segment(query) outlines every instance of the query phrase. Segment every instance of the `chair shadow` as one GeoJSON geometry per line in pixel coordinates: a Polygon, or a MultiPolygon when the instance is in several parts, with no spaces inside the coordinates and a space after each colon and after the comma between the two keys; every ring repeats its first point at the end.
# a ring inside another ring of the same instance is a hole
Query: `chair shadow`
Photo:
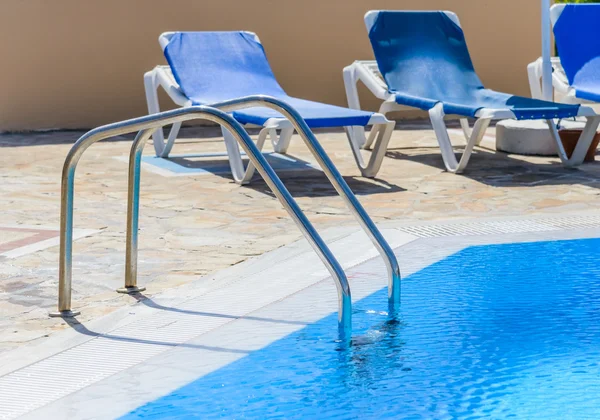
{"type": "MultiPolygon", "coordinates": [[[[319,197],[334,196],[338,194],[323,172],[313,164],[293,155],[265,152],[264,155],[271,166],[291,194],[296,197],[319,197]]],[[[201,154],[175,155],[169,156],[169,161],[188,170],[197,170],[199,174],[205,172],[234,181],[227,158],[225,153],[214,153],[222,156],[219,160],[203,158],[195,160],[201,154]]],[[[371,180],[360,177],[343,177],[356,195],[363,195],[400,192],[406,190],[400,187],[379,179],[371,180]]],[[[199,138],[215,142],[222,142],[220,135],[220,128],[214,127],[188,127],[182,130],[177,141],[183,144],[187,141],[195,142],[199,138]]],[[[249,184],[243,186],[273,197],[274,195],[257,171],[249,184]]],[[[343,132],[342,129],[318,129],[313,131],[317,136],[324,133],[332,133],[343,132]]],[[[258,134],[261,129],[251,128],[246,128],[249,134],[253,136],[258,134]]],[[[244,155],[244,164],[247,165],[248,160],[244,155]]]]}
{"type": "MultiPolygon", "coordinates": [[[[310,197],[333,196],[338,195],[323,173],[310,163],[292,155],[282,155],[267,153],[266,158],[290,192],[297,197],[310,197]]],[[[144,156],[144,163],[160,170],[167,170],[174,174],[195,175],[202,175],[207,173],[225,178],[233,182],[233,179],[227,158],[204,157],[199,159],[200,153],[192,153],[184,155],[174,154],[164,162],[154,165],[150,163],[154,157],[149,154],[144,156]]],[[[87,131],[79,130],[62,130],[56,131],[29,133],[0,133],[0,148],[7,147],[23,147],[47,145],[73,144],[87,131]]],[[[221,128],[214,126],[192,126],[182,128],[179,134],[177,144],[181,145],[198,143],[198,141],[214,143],[222,143],[221,128]]],[[[355,194],[360,195],[400,192],[405,190],[397,186],[381,180],[370,180],[359,177],[344,177],[355,194]]],[[[250,185],[245,187],[274,196],[260,175],[256,173],[250,185]]],[[[136,133],[130,133],[105,140],[102,142],[131,142],[134,138],[136,133]]],[[[340,131],[341,130],[315,130],[316,135],[340,131]]],[[[254,128],[246,128],[249,134],[254,136],[261,130],[254,128]]],[[[213,153],[213,157],[223,153],[213,153]]],[[[151,149],[150,143],[146,148],[151,149]]]]}
{"type": "MultiPolygon", "coordinates": [[[[277,174],[293,197],[321,197],[338,196],[337,192],[327,177],[324,173],[315,169],[304,170],[299,173],[289,172],[290,173],[283,172],[277,174]]],[[[365,195],[404,192],[406,189],[381,179],[370,179],[356,176],[343,176],[344,180],[356,196],[365,195]]],[[[274,195],[263,179],[260,176],[253,178],[252,182],[244,187],[274,197],[274,195]]]]}
{"type": "MultiPolygon", "coordinates": [[[[600,188],[600,162],[583,164],[586,170],[578,168],[567,168],[558,160],[550,163],[530,162],[513,158],[510,154],[477,147],[465,171],[459,175],[493,187],[514,187],[568,185],[584,184],[596,188],[600,188]]],[[[408,153],[408,149],[389,149],[385,158],[409,161],[422,164],[446,171],[439,149],[432,147],[432,153],[408,153]]],[[[460,148],[454,148],[460,153],[460,148]]],[[[415,149],[424,150],[420,147],[415,149]]]]}
{"type": "MultiPolygon", "coordinates": [[[[204,153],[171,154],[168,158],[161,158],[147,155],[143,157],[143,162],[148,165],[174,173],[183,175],[196,176],[208,174],[219,176],[233,181],[229,160],[226,152],[210,152],[204,153]]],[[[314,166],[310,163],[292,155],[281,154],[273,152],[263,152],[263,155],[271,167],[280,177],[287,173],[300,173],[308,171],[317,171],[314,166]]],[[[242,157],[245,167],[249,161],[243,152],[242,157]]],[[[260,175],[255,171],[254,179],[259,179],[260,175]]]]}
{"type": "MultiPolygon", "coordinates": [[[[233,349],[214,346],[198,345],[185,342],[167,341],[161,341],[122,336],[110,333],[103,333],[91,330],[84,324],[75,317],[73,318],[63,318],[66,324],[80,334],[96,338],[102,338],[122,342],[156,345],[168,347],[179,347],[240,354],[250,354],[250,350],[233,349]]],[[[248,320],[278,324],[296,325],[302,327],[307,326],[309,323],[295,321],[291,321],[252,316],[238,316],[219,313],[204,312],[182,309],[161,305],[155,302],[149,297],[141,293],[136,293],[131,295],[139,303],[157,310],[178,313],[186,315],[208,318],[221,318],[233,320],[248,320]]],[[[199,318],[197,322],[203,322],[199,318]]]]}
{"type": "MultiPolygon", "coordinates": [[[[311,163],[294,156],[268,152],[263,154],[267,161],[291,194],[297,197],[308,197],[335,196],[337,193],[325,174],[311,163]]],[[[202,176],[208,174],[218,176],[234,182],[227,157],[219,153],[172,155],[168,158],[160,158],[152,156],[144,156],[143,163],[159,169],[190,176],[202,176]]],[[[392,193],[405,190],[397,186],[382,180],[370,179],[359,177],[343,177],[355,194],[360,195],[383,193],[392,193]]],[[[257,170],[250,183],[244,186],[266,194],[273,197],[273,194],[257,170]]],[[[248,165],[248,159],[244,157],[244,165],[248,165]]]]}

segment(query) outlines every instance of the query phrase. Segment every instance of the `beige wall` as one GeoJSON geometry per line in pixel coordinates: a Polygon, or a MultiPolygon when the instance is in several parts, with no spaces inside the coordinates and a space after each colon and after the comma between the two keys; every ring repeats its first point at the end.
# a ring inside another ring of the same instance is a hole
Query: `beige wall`
{"type": "MultiPolygon", "coordinates": [[[[484,82],[492,88],[528,96],[526,65],[540,55],[539,2],[534,0],[164,0],[3,0],[0,16],[1,49],[0,78],[2,85],[0,97],[0,130],[19,130],[49,128],[84,128],[141,115],[146,112],[142,78],[144,72],[165,61],[156,39],[161,32],[171,30],[250,30],[259,34],[279,81],[291,95],[343,105],[345,101],[341,72],[343,67],[356,59],[369,59],[372,55],[362,17],[369,9],[445,9],[457,12],[462,22],[477,69],[484,82]]],[[[373,107],[375,101],[365,101],[363,105],[373,107]]]]}

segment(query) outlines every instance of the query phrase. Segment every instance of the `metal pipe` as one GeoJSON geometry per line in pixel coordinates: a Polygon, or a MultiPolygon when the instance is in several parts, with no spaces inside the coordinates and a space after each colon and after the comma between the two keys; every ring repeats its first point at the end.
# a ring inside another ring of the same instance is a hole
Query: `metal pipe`
{"type": "Polygon", "coordinates": [[[293,108],[284,102],[275,98],[261,95],[255,95],[231,100],[210,105],[226,111],[252,107],[265,107],[273,109],[280,113],[289,120],[295,129],[303,139],[320,166],[338,193],[384,259],[388,273],[388,297],[390,314],[394,314],[399,310],[401,298],[401,275],[398,262],[392,249],[365,210],[312,132],[300,114],[293,108]]]}
{"type": "MultiPolygon", "coordinates": [[[[238,141],[269,187],[280,201],[321,259],[331,274],[337,286],[339,307],[338,318],[338,325],[341,338],[348,339],[351,331],[351,294],[349,284],[342,268],[318,233],[306,217],[269,164],[239,123],[222,111],[204,106],[195,106],[142,117],[97,128],[87,133],[78,140],[67,156],[63,169],[63,177],[61,187],[61,232],[59,266],[59,300],[58,311],[49,315],[54,316],[68,317],[78,314],[71,310],[73,213],[74,180],[77,164],[84,151],[98,141],[114,136],[142,130],[134,141],[131,154],[134,158],[130,162],[130,174],[138,172],[142,152],[150,133],[161,126],[194,119],[205,119],[219,124],[230,132],[238,141]]],[[[129,250],[132,255],[137,253],[137,220],[140,199],[131,201],[128,207],[128,240],[131,244],[129,250]]],[[[129,193],[135,196],[139,191],[139,177],[129,177],[129,193]]],[[[130,283],[135,279],[135,271],[129,267],[130,283]]],[[[134,265],[135,260],[131,258],[129,262],[134,265]]]]}
{"type": "MultiPolygon", "coordinates": [[[[126,251],[125,274],[125,287],[117,289],[117,292],[129,294],[142,292],[146,288],[137,286],[137,271],[139,216],[140,184],[140,179],[143,148],[132,147],[130,152],[128,176],[129,183],[128,190],[127,213],[127,230],[126,251]]],[[[145,144],[150,137],[156,130],[142,130],[137,134],[133,144],[145,144]]]]}
{"type": "Polygon", "coordinates": [[[550,14],[551,0],[541,0],[541,12],[542,58],[542,86],[543,100],[548,101],[553,101],[553,81],[551,55],[552,44],[551,39],[551,29],[550,14]]]}

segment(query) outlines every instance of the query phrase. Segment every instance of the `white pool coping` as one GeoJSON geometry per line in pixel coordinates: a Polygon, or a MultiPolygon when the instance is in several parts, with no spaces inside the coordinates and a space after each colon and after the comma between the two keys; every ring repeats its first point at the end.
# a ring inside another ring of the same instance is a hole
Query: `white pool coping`
{"type": "MultiPolygon", "coordinates": [[[[176,389],[337,311],[337,295],[334,284],[321,262],[305,241],[299,241],[187,285],[172,289],[152,298],[153,306],[139,303],[87,324],[87,334],[72,329],[52,336],[41,344],[26,346],[0,356],[0,419],[24,418],[47,419],[61,418],[94,419],[115,418],[176,389]]],[[[397,252],[404,277],[471,245],[600,237],[600,217],[587,213],[568,215],[423,223],[419,225],[391,222],[381,225],[383,234],[397,252]]],[[[349,275],[354,302],[386,287],[387,283],[385,265],[364,233],[348,227],[328,230],[324,236],[349,275]]]]}

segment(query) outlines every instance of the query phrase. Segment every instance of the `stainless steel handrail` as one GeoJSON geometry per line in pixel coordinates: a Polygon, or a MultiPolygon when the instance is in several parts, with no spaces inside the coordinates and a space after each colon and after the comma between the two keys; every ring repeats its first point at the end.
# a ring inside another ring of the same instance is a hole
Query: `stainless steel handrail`
{"type": "MultiPolygon", "coordinates": [[[[332,162],[300,114],[285,102],[272,97],[261,95],[254,95],[209,105],[227,111],[255,107],[265,107],[273,109],[282,114],[293,126],[302,138],[324,172],[338,193],[377,249],[384,260],[388,274],[388,298],[390,315],[395,316],[399,309],[401,300],[401,275],[399,265],[394,252],[332,162]]],[[[137,228],[127,237],[126,283],[121,292],[136,291],[137,231],[137,228]]],[[[133,221],[137,216],[130,214],[127,219],[133,221]]],[[[129,208],[128,210],[137,214],[137,209],[129,208]]],[[[130,176],[140,176],[133,173],[130,166],[130,176]]],[[[134,153],[132,152],[130,163],[134,161],[134,153]]],[[[139,164],[136,168],[138,173],[140,169],[139,164]]],[[[130,197],[135,195],[131,190],[130,197]]]]}
{"type": "Polygon", "coordinates": [[[337,286],[339,307],[338,316],[339,333],[342,338],[349,338],[351,330],[351,294],[349,285],[343,269],[269,164],[240,124],[223,111],[211,107],[195,106],[143,117],[108,125],[94,129],[82,136],[69,151],[63,167],[61,187],[61,209],[58,310],[49,315],[57,317],[67,317],[76,316],[78,312],[72,311],[71,304],[74,184],[76,167],[84,151],[98,141],[122,134],[140,131],[136,137],[131,152],[129,166],[128,240],[126,265],[130,278],[135,279],[135,270],[137,254],[137,239],[140,169],[143,148],[154,130],[165,125],[196,119],[205,119],[219,124],[231,133],[240,144],[267,184],[291,216],[331,274],[337,286]]]}
{"type": "Polygon", "coordinates": [[[388,298],[390,315],[395,315],[400,306],[401,296],[401,274],[397,259],[391,247],[376,226],[320,144],[300,114],[292,107],[285,102],[272,97],[261,95],[255,95],[213,104],[210,106],[227,111],[252,107],[267,107],[275,110],[280,113],[290,122],[301,137],[336,190],[377,249],[384,260],[388,274],[388,298]]]}

